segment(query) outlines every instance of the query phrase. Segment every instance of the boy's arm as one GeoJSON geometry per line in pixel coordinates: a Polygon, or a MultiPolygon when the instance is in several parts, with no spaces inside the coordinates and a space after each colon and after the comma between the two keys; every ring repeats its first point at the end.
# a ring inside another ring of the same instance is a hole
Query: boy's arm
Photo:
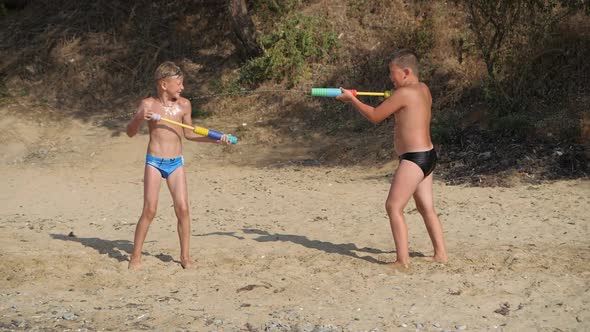
{"type": "Polygon", "coordinates": [[[393,92],[392,95],[377,107],[373,107],[362,102],[348,91],[343,88],[343,93],[335,99],[352,103],[355,108],[366,118],[373,124],[378,124],[397,111],[406,106],[405,99],[406,92],[402,89],[398,89],[393,92]]]}
{"type": "MultiPolygon", "coordinates": [[[[217,143],[219,142],[227,144],[227,139],[225,136],[219,141],[205,137],[199,136],[189,129],[183,127],[183,132],[185,139],[196,142],[217,143]]],[[[186,100],[186,103],[183,102],[182,109],[183,107],[183,123],[188,125],[193,126],[191,112],[192,107],[189,100],[186,100]]]]}
{"type": "Polygon", "coordinates": [[[126,130],[127,136],[131,137],[135,136],[139,130],[141,124],[144,120],[148,119],[148,107],[147,103],[144,99],[138,107],[138,110],[132,119],[128,124],[126,130]]]}

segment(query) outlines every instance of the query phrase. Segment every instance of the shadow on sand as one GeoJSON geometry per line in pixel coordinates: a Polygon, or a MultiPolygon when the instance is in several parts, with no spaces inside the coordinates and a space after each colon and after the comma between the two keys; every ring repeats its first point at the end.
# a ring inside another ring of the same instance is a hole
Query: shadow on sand
{"type": "MultiPolygon", "coordinates": [[[[250,234],[259,235],[252,240],[259,242],[290,242],[300,245],[304,247],[321,251],[332,254],[338,254],[360,259],[377,264],[390,264],[367,255],[361,256],[357,253],[380,254],[388,254],[395,253],[395,251],[385,251],[378,249],[365,247],[361,248],[357,247],[354,243],[346,243],[338,244],[325,241],[316,240],[312,240],[305,236],[288,234],[272,233],[256,229],[242,229],[243,234],[250,234]]],[[[212,232],[212,233],[192,235],[195,236],[215,236],[215,235],[232,237],[241,240],[245,240],[246,238],[235,233],[237,232],[212,232]]],[[[424,253],[416,252],[411,252],[410,257],[425,257],[424,253]]]]}
{"type": "MultiPolygon", "coordinates": [[[[87,247],[95,249],[101,254],[105,254],[112,258],[116,259],[120,262],[129,261],[129,255],[131,254],[133,247],[133,242],[126,240],[108,240],[92,237],[94,238],[82,238],[70,235],[56,234],[49,234],[53,239],[65,241],[77,242],[87,247]]],[[[180,261],[174,260],[171,255],[162,254],[152,255],[142,251],[142,255],[155,257],[164,262],[174,262],[180,264],[180,261]]]]}

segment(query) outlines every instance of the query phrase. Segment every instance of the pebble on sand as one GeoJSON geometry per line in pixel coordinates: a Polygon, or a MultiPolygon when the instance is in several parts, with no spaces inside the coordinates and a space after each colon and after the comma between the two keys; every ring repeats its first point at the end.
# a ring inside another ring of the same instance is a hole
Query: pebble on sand
{"type": "Polygon", "coordinates": [[[62,318],[66,320],[75,320],[77,317],[78,316],[72,313],[66,313],[64,314],[63,314],[62,318]]]}

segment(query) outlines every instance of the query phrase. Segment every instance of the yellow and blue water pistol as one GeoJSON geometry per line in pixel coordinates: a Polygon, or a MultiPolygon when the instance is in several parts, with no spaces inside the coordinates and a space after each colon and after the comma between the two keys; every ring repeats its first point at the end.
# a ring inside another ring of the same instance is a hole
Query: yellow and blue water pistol
{"type": "MultiPolygon", "coordinates": [[[[174,121],[163,117],[159,114],[152,114],[152,120],[159,120],[182,127],[188,129],[192,130],[195,134],[216,140],[220,140],[224,133],[215,130],[209,129],[203,127],[195,126],[195,127],[174,121]]],[[[238,138],[232,135],[227,134],[228,140],[231,144],[237,144],[238,138]]]]}

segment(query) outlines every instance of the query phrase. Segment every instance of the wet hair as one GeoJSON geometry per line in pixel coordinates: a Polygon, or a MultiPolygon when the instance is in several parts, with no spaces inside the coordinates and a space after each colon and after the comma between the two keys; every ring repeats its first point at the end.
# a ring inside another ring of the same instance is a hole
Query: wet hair
{"type": "Polygon", "coordinates": [[[174,76],[183,77],[183,73],[181,69],[175,63],[168,61],[159,65],[155,71],[154,76],[154,81],[157,82],[160,80],[174,76]]]}
{"type": "Polygon", "coordinates": [[[419,72],[418,59],[417,55],[412,51],[408,49],[402,49],[395,51],[391,59],[390,64],[394,64],[403,69],[407,69],[407,68],[411,69],[414,74],[418,76],[419,72]]]}

